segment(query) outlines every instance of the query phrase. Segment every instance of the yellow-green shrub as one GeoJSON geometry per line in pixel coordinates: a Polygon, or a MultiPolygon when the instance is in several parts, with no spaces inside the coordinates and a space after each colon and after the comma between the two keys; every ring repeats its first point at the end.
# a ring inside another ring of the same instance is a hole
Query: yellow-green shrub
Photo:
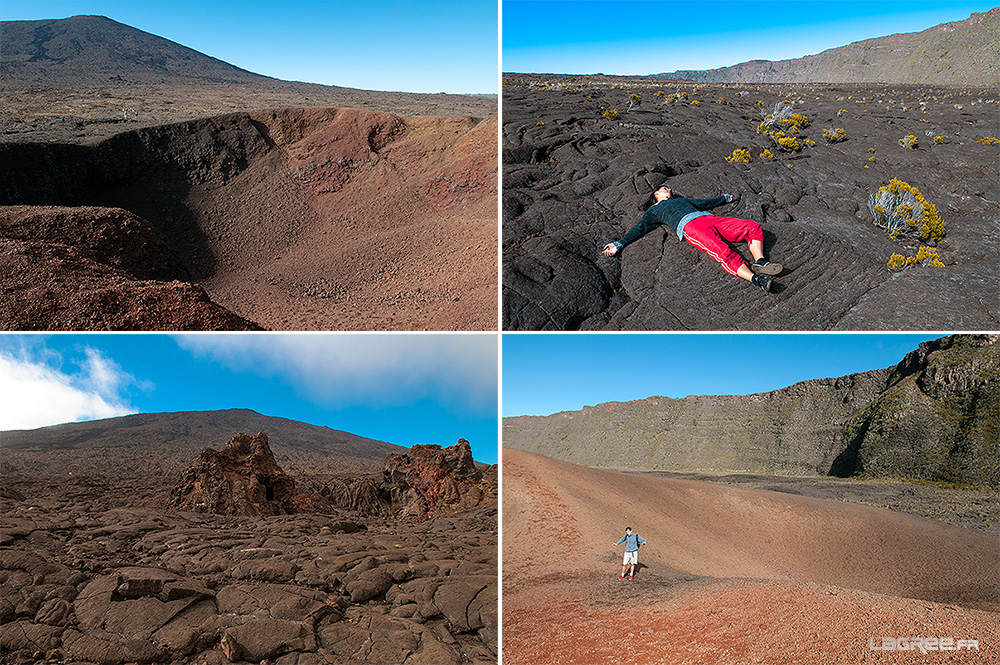
{"type": "Polygon", "coordinates": [[[936,241],[943,239],[946,233],[945,223],[938,214],[935,206],[926,200],[917,188],[895,178],[886,186],[880,187],[877,193],[869,196],[869,207],[876,225],[886,230],[890,237],[895,241],[901,236],[919,240],[936,241]]]}
{"type": "Polygon", "coordinates": [[[924,267],[945,267],[936,249],[925,246],[920,246],[916,255],[910,256],[906,256],[894,253],[887,263],[887,268],[893,272],[899,272],[911,266],[919,264],[924,267]]]}
{"type": "Polygon", "coordinates": [[[732,154],[732,155],[725,158],[727,162],[734,163],[740,162],[741,163],[749,163],[751,157],[749,151],[742,149],[735,149],[732,154]]]}
{"type": "Polygon", "coordinates": [[[831,130],[827,129],[823,129],[823,136],[826,141],[831,144],[846,140],[847,136],[846,131],[841,128],[836,128],[831,130]]]}
{"type": "Polygon", "coordinates": [[[980,139],[975,142],[987,145],[991,145],[1000,144],[1000,139],[994,138],[996,137],[991,137],[987,136],[980,139]]]}
{"type": "Polygon", "coordinates": [[[796,152],[801,150],[801,146],[797,140],[793,137],[785,136],[775,137],[779,147],[784,150],[796,152]]]}
{"type": "Polygon", "coordinates": [[[916,149],[918,142],[918,138],[914,135],[907,135],[902,138],[898,140],[899,144],[905,148],[910,149],[916,149]]]}
{"type": "Polygon", "coordinates": [[[616,109],[608,109],[603,112],[602,115],[604,118],[610,121],[616,121],[618,117],[618,113],[616,109]]]}

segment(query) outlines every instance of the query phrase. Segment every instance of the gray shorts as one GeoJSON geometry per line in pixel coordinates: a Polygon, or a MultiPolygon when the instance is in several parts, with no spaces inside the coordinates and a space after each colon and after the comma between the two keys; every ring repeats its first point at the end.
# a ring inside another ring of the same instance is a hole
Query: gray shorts
{"type": "Polygon", "coordinates": [[[630,552],[626,551],[624,554],[623,565],[633,564],[633,565],[638,563],[638,551],[630,552]]]}

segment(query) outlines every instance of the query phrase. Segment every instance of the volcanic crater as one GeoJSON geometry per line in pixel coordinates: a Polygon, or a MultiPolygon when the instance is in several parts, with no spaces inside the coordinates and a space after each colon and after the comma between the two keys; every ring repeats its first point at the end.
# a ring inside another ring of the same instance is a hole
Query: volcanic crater
{"type": "Polygon", "coordinates": [[[359,109],[299,107],[235,113],[126,131],[91,143],[20,142],[0,144],[0,244],[3,269],[0,328],[18,329],[496,329],[497,117],[409,117],[359,109]]]}

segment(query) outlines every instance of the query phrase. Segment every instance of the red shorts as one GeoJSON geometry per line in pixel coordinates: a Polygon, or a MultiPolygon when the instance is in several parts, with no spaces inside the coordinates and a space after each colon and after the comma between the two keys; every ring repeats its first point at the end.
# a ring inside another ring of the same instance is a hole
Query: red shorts
{"type": "Polygon", "coordinates": [[[721,264],[726,271],[736,276],[739,266],[744,265],[744,260],[739,254],[730,248],[727,242],[744,241],[748,243],[754,240],[764,241],[762,227],[755,221],[714,215],[704,215],[689,221],[683,228],[684,239],[698,249],[706,253],[721,264]]]}

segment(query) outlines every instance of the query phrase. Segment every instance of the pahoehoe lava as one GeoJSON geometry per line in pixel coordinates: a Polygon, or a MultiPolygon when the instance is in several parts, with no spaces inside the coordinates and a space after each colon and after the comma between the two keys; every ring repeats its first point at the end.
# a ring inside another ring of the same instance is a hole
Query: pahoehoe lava
{"type": "Polygon", "coordinates": [[[503,327],[507,330],[827,330],[920,329],[991,330],[1000,325],[1000,296],[993,276],[1000,253],[1000,192],[996,180],[997,145],[988,141],[996,131],[996,94],[991,89],[842,84],[703,84],[638,77],[505,74],[503,85],[503,327]],[[766,255],[786,267],[768,296],[725,273],[712,259],[661,230],[654,231],[611,259],[600,255],[603,245],[619,238],[640,218],[642,202],[663,182],[681,196],[699,198],[741,193],[739,202],[712,210],[715,214],[751,219],[763,225],[766,255]],[[895,177],[920,189],[947,223],[947,236],[936,248],[945,268],[917,266],[895,274],[886,267],[892,254],[915,255],[916,243],[894,242],[870,220],[868,197],[895,177]],[[768,135],[756,131],[763,114],[786,100],[809,121],[796,152],[782,153],[768,135]],[[827,144],[822,130],[844,129],[846,140],[827,144]],[[737,149],[749,152],[749,163],[726,161],[737,149]],[[919,137],[913,150],[898,143],[906,134],[919,137]],[[626,113],[630,94],[640,96],[640,106],[626,113]],[[616,109],[617,119],[602,117],[616,109]]]}
{"type": "Polygon", "coordinates": [[[0,218],[7,265],[2,327],[35,329],[144,328],[237,328],[259,326],[277,329],[487,329],[495,327],[496,297],[496,117],[410,118],[372,111],[324,108],[293,108],[238,113],[124,132],[92,144],[10,143],[0,145],[0,218]],[[171,316],[171,308],[148,302],[149,316],[128,318],[108,302],[91,308],[105,313],[65,314],[97,287],[192,289],[197,281],[215,304],[238,315],[229,321],[187,320],[171,316]],[[144,248],[170,269],[152,277],[130,269],[128,256],[141,248],[122,231],[125,221],[131,229],[143,228],[144,248]],[[98,256],[91,250],[107,235],[121,240],[119,257],[98,256]],[[29,274],[36,255],[46,260],[39,274],[29,274]],[[69,218],[87,231],[65,232],[69,218]],[[56,301],[46,310],[36,305],[47,298],[56,301]],[[48,230],[43,234],[31,230],[39,223],[48,230]]]}

